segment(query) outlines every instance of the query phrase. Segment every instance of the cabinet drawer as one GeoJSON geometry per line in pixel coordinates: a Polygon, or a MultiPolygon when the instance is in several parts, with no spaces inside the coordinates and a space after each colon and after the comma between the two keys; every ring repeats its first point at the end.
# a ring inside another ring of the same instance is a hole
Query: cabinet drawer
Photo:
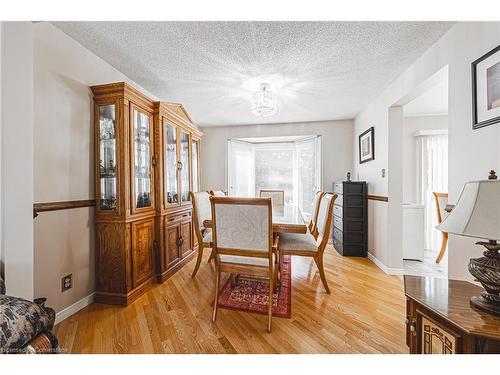
{"type": "Polygon", "coordinates": [[[339,228],[335,227],[333,229],[333,239],[338,241],[342,243],[343,241],[343,233],[339,228]]]}
{"type": "Polygon", "coordinates": [[[341,218],[343,217],[343,207],[335,204],[333,210],[334,215],[341,218]]]}
{"type": "MultiPolygon", "coordinates": [[[[352,244],[344,242],[342,245],[342,255],[347,256],[365,257],[367,256],[367,252],[365,246],[360,244],[352,244]]],[[[344,235],[345,237],[345,232],[344,235]]]]}
{"type": "Polygon", "coordinates": [[[344,185],[344,193],[345,195],[354,194],[363,194],[364,187],[365,185],[361,183],[347,183],[345,184],[344,185]]]}
{"type": "Polygon", "coordinates": [[[363,207],[345,207],[343,211],[344,215],[342,216],[346,219],[362,219],[364,216],[364,211],[363,207]]]}
{"type": "Polygon", "coordinates": [[[192,215],[192,213],[191,211],[187,211],[185,212],[179,213],[167,216],[166,215],[165,222],[170,224],[171,223],[186,220],[190,219],[192,215]]]}
{"type": "Polygon", "coordinates": [[[365,202],[365,197],[362,195],[346,195],[344,199],[344,201],[345,201],[343,205],[346,207],[355,206],[364,206],[365,202]]]}
{"type": "Polygon", "coordinates": [[[335,205],[341,206],[341,208],[344,204],[344,200],[343,195],[339,194],[337,194],[337,198],[335,200],[335,205]]]}
{"type": "Polygon", "coordinates": [[[342,243],[334,238],[333,241],[333,246],[337,251],[339,254],[343,255],[343,248],[342,243]]]}
{"type": "Polygon", "coordinates": [[[343,230],[343,219],[336,216],[335,215],[333,219],[334,223],[334,226],[340,229],[341,230],[343,230]]]}
{"type": "Polygon", "coordinates": [[[365,237],[363,232],[343,232],[343,241],[344,243],[353,244],[363,244],[364,242],[365,237]]]}
{"type": "Polygon", "coordinates": [[[333,192],[339,194],[343,194],[343,183],[334,183],[333,186],[333,192]]]}
{"type": "Polygon", "coordinates": [[[338,228],[345,232],[358,231],[364,231],[364,221],[358,220],[344,220],[343,222],[343,226],[338,228]]]}

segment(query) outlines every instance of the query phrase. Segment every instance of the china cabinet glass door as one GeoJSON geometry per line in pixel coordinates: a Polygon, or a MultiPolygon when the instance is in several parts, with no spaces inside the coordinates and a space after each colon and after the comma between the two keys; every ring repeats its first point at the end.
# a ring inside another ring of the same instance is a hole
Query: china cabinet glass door
{"type": "Polygon", "coordinates": [[[116,149],[115,116],[115,104],[99,106],[99,138],[100,176],[100,210],[115,210],[117,199],[117,184],[116,149]]]}
{"type": "Polygon", "coordinates": [[[190,138],[188,133],[181,131],[180,134],[180,169],[181,191],[181,202],[185,202],[189,201],[190,181],[190,165],[189,161],[190,153],[190,138]]]}
{"type": "Polygon", "coordinates": [[[150,116],[134,109],[133,113],[134,123],[134,168],[135,208],[141,208],[152,207],[151,196],[152,198],[151,181],[152,174],[151,167],[151,125],[150,116]]]}
{"type": "Polygon", "coordinates": [[[177,176],[179,165],[177,155],[177,136],[176,127],[164,120],[163,123],[164,145],[164,184],[165,204],[178,204],[178,181],[177,176]]]}
{"type": "Polygon", "coordinates": [[[198,192],[200,190],[199,171],[199,141],[193,139],[192,142],[192,184],[193,184],[192,188],[194,192],[198,192]]]}

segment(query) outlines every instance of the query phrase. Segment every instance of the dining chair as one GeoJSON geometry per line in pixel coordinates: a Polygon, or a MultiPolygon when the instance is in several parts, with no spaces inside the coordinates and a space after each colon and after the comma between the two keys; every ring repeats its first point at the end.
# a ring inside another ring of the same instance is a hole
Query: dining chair
{"type": "Polygon", "coordinates": [[[273,240],[272,219],[272,208],[271,199],[249,198],[239,198],[210,196],[213,218],[213,248],[215,252],[215,262],[216,266],[215,279],[215,296],[213,308],[212,322],[216,321],[221,273],[242,274],[269,279],[268,322],[268,331],[271,331],[273,296],[274,288],[277,278],[277,246],[279,238],[273,240]]]}
{"type": "MultiPolygon", "coordinates": [[[[435,204],[437,215],[438,224],[440,224],[442,221],[448,214],[445,210],[446,206],[448,203],[448,193],[432,192],[435,199],[435,204]]],[[[441,232],[442,238],[441,247],[438,255],[435,262],[439,264],[445,254],[447,246],[448,240],[448,232],[441,232]]]]}
{"type": "Polygon", "coordinates": [[[318,191],[315,195],[313,202],[313,206],[312,207],[313,211],[310,222],[309,221],[308,228],[310,232],[313,236],[317,237],[317,221],[320,204],[322,198],[325,194],[325,192],[318,191]]]}
{"type": "Polygon", "coordinates": [[[261,189],[260,192],[260,198],[271,198],[273,208],[283,209],[284,205],[284,190],[270,189],[261,189]]]}
{"type": "MultiPolygon", "coordinates": [[[[198,243],[198,252],[196,264],[191,277],[194,277],[198,271],[203,255],[204,248],[213,248],[212,239],[212,232],[210,228],[204,228],[203,221],[212,218],[211,212],[210,195],[206,192],[190,192],[190,197],[193,207],[193,220],[194,230],[198,243]]],[[[208,260],[212,259],[212,255],[208,260]]]]}
{"type": "Polygon", "coordinates": [[[210,195],[215,196],[227,196],[227,193],[225,191],[221,190],[214,190],[216,191],[211,190],[210,193],[210,195]]]}
{"type": "Polygon", "coordinates": [[[337,195],[327,193],[323,195],[320,201],[317,220],[317,235],[316,239],[310,231],[304,234],[294,233],[281,233],[279,241],[279,250],[280,270],[282,266],[283,255],[290,255],[312,257],[317,265],[323,285],[327,293],[330,294],[330,290],[328,286],[325,274],[323,257],[328,241],[332,225],[333,207],[337,195]]]}

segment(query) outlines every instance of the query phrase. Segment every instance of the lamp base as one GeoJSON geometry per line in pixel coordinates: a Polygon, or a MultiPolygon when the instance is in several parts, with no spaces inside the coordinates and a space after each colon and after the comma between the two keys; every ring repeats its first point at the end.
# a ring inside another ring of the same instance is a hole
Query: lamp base
{"type": "Polygon", "coordinates": [[[486,242],[478,242],[477,244],[484,246],[487,250],[483,254],[484,256],[480,258],[470,259],[468,268],[470,273],[477,279],[485,289],[481,296],[475,296],[471,298],[470,303],[471,305],[496,316],[500,316],[500,244],[493,240],[486,242]]]}
{"type": "Polygon", "coordinates": [[[497,316],[500,316],[500,304],[489,300],[489,299],[484,297],[485,292],[484,295],[471,297],[470,302],[471,306],[497,316]]]}

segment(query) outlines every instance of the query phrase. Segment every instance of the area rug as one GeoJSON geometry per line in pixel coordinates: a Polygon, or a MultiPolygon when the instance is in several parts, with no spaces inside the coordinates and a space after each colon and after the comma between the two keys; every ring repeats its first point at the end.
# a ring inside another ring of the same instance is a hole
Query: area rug
{"type": "MultiPolygon", "coordinates": [[[[269,287],[269,280],[240,276],[236,281],[234,286],[231,286],[231,280],[228,280],[224,286],[219,296],[218,303],[218,307],[227,309],[243,311],[267,315],[268,311],[269,287]]],[[[273,316],[277,317],[290,318],[291,314],[291,256],[284,256],[281,283],[278,293],[274,293],[273,298],[273,316]]]]}

